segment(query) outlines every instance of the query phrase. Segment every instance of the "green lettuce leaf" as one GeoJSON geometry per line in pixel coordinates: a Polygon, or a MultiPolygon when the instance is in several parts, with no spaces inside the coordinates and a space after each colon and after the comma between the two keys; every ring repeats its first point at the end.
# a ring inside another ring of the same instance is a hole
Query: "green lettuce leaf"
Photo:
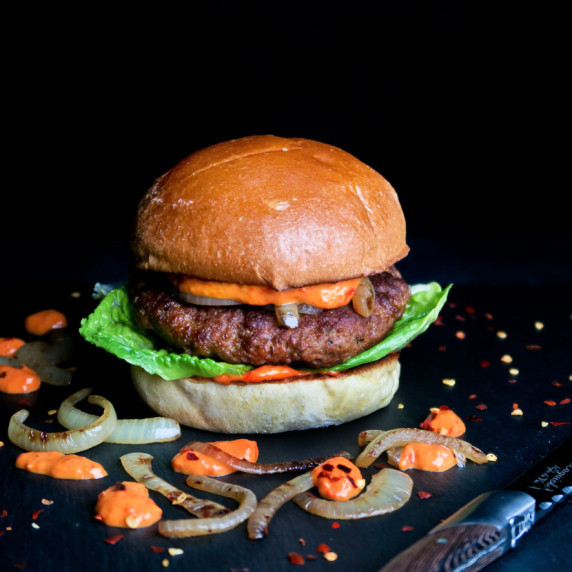
{"type": "MultiPolygon", "coordinates": [[[[154,349],[159,345],[152,334],[139,328],[135,323],[132,305],[127,294],[127,290],[124,286],[110,291],[90,315],[81,321],[80,334],[89,342],[130,363],[141,367],[151,374],[156,374],[167,380],[172,380],[190,376],[213,377],[224,374],[241,375],[252,368],[252,366],[226,363],[173,352],[166,349],[154,349]]],[[[401,349],[417,336],[424,332],[437,317],[447,298],[451,285],[443,289],[435,282],[426,284],[411,286],[412,296],[401,319],[395,323],[393,330],[378,344],[345,362],[326,369],[339,371],[381,359],[390,353],[401,349]]]]}

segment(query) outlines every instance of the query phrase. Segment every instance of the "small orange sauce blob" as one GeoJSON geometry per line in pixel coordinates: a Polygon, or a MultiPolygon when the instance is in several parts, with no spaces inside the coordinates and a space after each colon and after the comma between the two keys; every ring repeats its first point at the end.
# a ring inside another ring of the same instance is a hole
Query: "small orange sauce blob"
{"type": "MultiPolygon", "coordinates": [[[[224,374],[211,378],[212,380],[222,384],[227,385],[233,382],[240,381],[246,383],[260,383],[270,381],[276,381],[293,377],[312,375],[312,372],[302,371],[294,369],[288,366],[280,365],[264,365],[251,370],[241,375],[236,375],[224,374]]],[[[321,374],[333,376],[337,376],[341,372],[335,371],[322,371],[321,374]]]]}
{"type": "Polygon", "coordinates": [[[427,430],[447,436],[453,437],[457,437],[464,434],[466,430],[466,427],[464,423],[452,410],[445,406],[438,408],[432,408],[430,414],[420,426],[423,429],[427,430]]]}
{"type": "Polygon", "coordinates": [[[426,471],[441,472],[449,469],[457,464],[454,453],[449,449],[442,446],[424,443],[409,443],[403,449],[399,459],[398,468],[403,471],[410,469],[417,469],[426,471]]]}
{"type": "Polygon", "coordinates": [[[0,337],[0,355],[9,357],[14,355],[19,348],[25,344],[25,342],[19,338],[13,337],[0,337]]]}
{"type": "Polygon", "coordinates": [[[96,513],[95,518],[110,526],[129,528],[139,528],[149,526],[159,521],[162,515],[162,511],[150,497],[147,489],[143,484],[129,481],[119,482],[100,493],[95,507],[96,513]]]}
{"type": "Polygon", "coordinates": [[[67,326],[67,320],[64,314],[54,309],[46,309],[30,315],[25,318],[25,328],[30,334],[41,336],[46,334],[53,329],[63,328],[67,326]]]}
{"type": "Polygon", "coordinates": [[[344,457],[334,457],[312,469],[312,479],[319,492],[322,497],[333,500],[348,500],[358,495],[364,488],[365,482],[358,467],[344,457]]]}
{"type": "Polygon", "coordinates": [[[101,464],[78,455],[70,454],[66,455],[59,452],[54,451],[50,452],[29,452],[20,454],[16,461],[16,467],[26,470],[33,473],[48,475],[55,478],[62,479],[84,480],[85,479],[98,479],[107,476],[107,472],[101,464]]]}
{"type": "Polygon", "coordinates": [[[4,393],[15,394],[19,394],[30,393],[39,389],[41,382],[40,377],[32,370],[25,366],[17,367],[6,365],[0,365],[0,391],[4,393]]]}
{"type": "MultiPolygon", "coordinates": [[[[173,470],[180,473],[208,476],[224,476],[236,471],[235,469],[201,453],[188,448],[183,448],[171,461],[173,470]]],[[[212,442],[212,444],[224,451],[236,457],[252,462],[257,462],[259,452],[257,442],[245,439],[236,439],[238,440],[212,442]]]]}

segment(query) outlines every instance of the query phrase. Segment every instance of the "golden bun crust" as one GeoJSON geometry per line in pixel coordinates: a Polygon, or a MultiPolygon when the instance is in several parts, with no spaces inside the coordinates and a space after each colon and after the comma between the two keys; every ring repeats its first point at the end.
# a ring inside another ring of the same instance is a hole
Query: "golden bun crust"
{"type": "Polygon", "coordinates": [[[294,378],[290,381],[245,384],[239,383],[224,385],[202,378],[187,378],[175,381],[167,381],[136,366],[131,368],[133,382],[140,396],[158,414],[178,420],[181,424],[199,429],[228,434],[277,433],[336,425],[362,417],[388,405],[398,388],[400,369],[398,354],[393,354],[379,361],[342,372],[336,377],[320,375],[310,378],[294,378]]]}
{"type": "Polygon", "coordinates": [[[407,254],[404,216],[395,191],[381,175],[348,153],[338,148],[311,140],[266,135],[247,137],[214,145],[190,155],[157,180],[140,202],[137,213],[132,245],[138,267],[144,269],[190,275],[206,280],[267,285],[279,290],[364,276],[384,271],[407,254]]]}

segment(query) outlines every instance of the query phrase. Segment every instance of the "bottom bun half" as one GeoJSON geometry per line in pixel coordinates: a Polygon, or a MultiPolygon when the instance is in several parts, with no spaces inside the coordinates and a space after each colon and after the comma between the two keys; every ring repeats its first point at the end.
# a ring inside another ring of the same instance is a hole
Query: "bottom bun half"
{"type": "Polygon", "coordinates": [[[182,424],[194,428],[227,434],[238,433],[273,433],[322,427],[344,423],[369,414],[389,404],[398,387],[400,370],[399,354],[391,354],[382,360],[347,370],[334,377],[320,374],[276,382],[254,383],[249,384],[238,382],[225,385],[203,378],[186,378],[169,382],[134,365],[131,370],[134,385],[142,398],[154,411],[163,416],[174,418],[182,424]]]}

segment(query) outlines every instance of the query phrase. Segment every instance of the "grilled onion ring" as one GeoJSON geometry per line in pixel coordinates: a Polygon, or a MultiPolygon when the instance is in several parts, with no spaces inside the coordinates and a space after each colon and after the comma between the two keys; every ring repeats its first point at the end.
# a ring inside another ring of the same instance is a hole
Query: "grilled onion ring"
{"type": "Polygon", "coordinates": [[[247,528],[248,536],[250,540],[263,539],[266,535],[270,522],[279,508],[297,495],[306,491],[313,487],[312,472],[306,472],[284,483],[273,490],[262,499],[248,521],[247,528]]]}
{"type": "Polygon", "coordinates": [[[307,492],[300,493],[291,500],[308,512],[325,518],[336,519],[358,519],[390,513],[402,507],[410,498],[413,485],[411,477],[403,472],[393,469],[383,469],[373,476],[370,483],[364,492],[357,497],[346,501],[332,501],[316,497],[307,492]]]}
{"type": "MultiPolygon", "coordinates": [[[[172,441],[180,438],[181,432],[179,423],[173,419],[162,417],[140,419],[119,419],[114,430],[105,441],[110,443],[131,444],[143,444],[172,441]]],[[[68,429],[77,429],[94,422],[98,417],[79,409],[74,406],[80,399],[73,402],[67,399],[59,406],[57,417],[59,423],[68,429]]],[[[82,400],[91,390],[86,393],[82,393],[82,400]]]]}
{"type": "Polygon", "coordinates": [[[404,446],[409,443],[416,442],[439,445],[452,449],[455,454],[471,460],[478,464],[483,464],[488,462],[487,456],[479,449],[467,442],[463,440],[438,434],[427,430],[412,428],[401,428],[383,432],[373,438],[361,453],[356,460],[356,465],[361,468],[370,466],[383,452],[390,448],[404,446]]]}
{"type": "Polygon", "coordinates": [[[255,474],[272,474],[306,470],[314,467],[337,455],[350,459],[354,458],[349,453],[343,452],[318,458],[313,458],[302,460],[273,463],[257,463],[238,458],[209,443],[193,441],[184,446],[185,447],[201,453],[235,469],[243,472],[255,474]]]}
{"type": "Polygon", "coordinates": [[[352,305],[355,312],[364,317],[369,317],[374,312],[376,299],[375,292],[372,282],[368,277],[363,277],[359,283],[352,297],[352,305]]]}
{"type": "Polygon", "coordinates": [[[152,469],[152,464],[153,456],[144,453],[136,452],[122,455],[119,459],[127,473],[138,482],[143,484],[149,489],[158,492],[164,496],[174,504],[179,505],[195,516],[201,518],[221,516],[230,512],[228,508],[215,502],[208,500],[197,498],[178,489],[162,479],[155,474],[152,469]]]}
{"type": "MultiPolygon", "coordinates": [[[[80,429],[58,432],[45,432],[30,428],[24,424],[29,415],[28,411],[24,409],[20,410],[13,414],[9,422],[8,435],[11,442],[17,446],[27,451],[41,452],[50,451],[58,451],[65,454],[71,454],[86,450],[103,442],[112,432],[116,426],[117,418],[112,404],[106,399],[100,396],[94,395],[88,398],[89,402],[100,406],[104,409],[103,414],[92,423],[80,429]]],[[[85,390],[81,390],[67,399],[79,401],[86,395],[85,390]]]]}
{"type": "Polygon", "coordinates": [[[59,361],[58,354],[59,350],[55,346],[51,346],[45,342],[41,341],[35,341],[24,344],[16,351],[15,356],[19,361],[37,373],[41,381],[52,385],[61,386],[70,385],[72,376],[72,371],[55,366],[55,361],[59,361]]]}

